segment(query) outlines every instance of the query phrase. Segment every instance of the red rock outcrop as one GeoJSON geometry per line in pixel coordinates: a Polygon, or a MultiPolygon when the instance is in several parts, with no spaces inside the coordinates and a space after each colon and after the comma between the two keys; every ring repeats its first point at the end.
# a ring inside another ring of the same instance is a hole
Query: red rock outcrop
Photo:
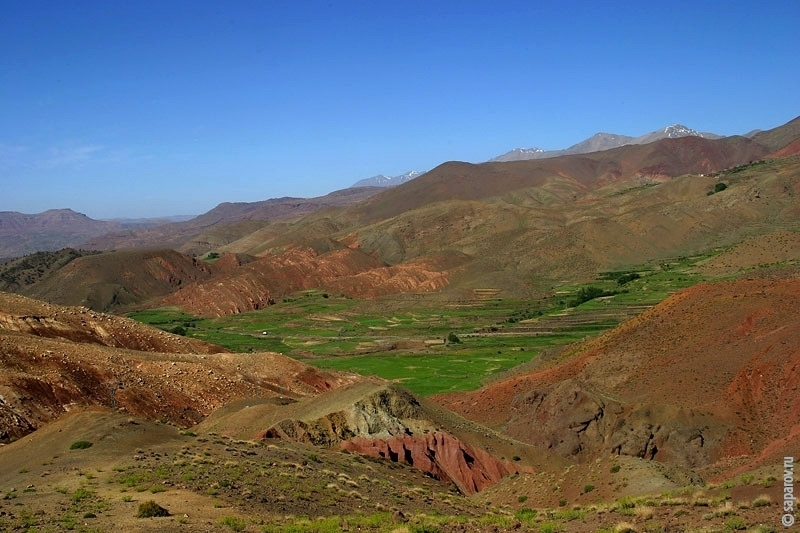
{"type": "Polygon", "coordinates": [[[341,443],[342,449],[376,458],[386,459],[395,462],[402,462],[433,475],[439,479],[452,482],[464,494],[473,494],[500,481],[504,476],[524,471],[532,473],[531,469],[498,459],[487,452],[469,446],[448,433],[440,432],[417,436],[401,436],[384,439],[377,439],[358,437],[341,443]]]}

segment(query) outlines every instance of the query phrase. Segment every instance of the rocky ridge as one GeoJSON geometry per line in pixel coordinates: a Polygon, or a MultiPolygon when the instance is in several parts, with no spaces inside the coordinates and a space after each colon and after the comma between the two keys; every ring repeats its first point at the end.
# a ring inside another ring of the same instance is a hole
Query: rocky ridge
{"type": "Polygon", "coordinates": [[[409,465],[456,486],[462,494],[473,494],[500,481],[506,475],[535,471],[526,464],[500,459],[463,430],[441,418],[406,389],[380,381],[362,381],[351,386],[280,406],[268,404],[240,406],[240,415],[215,415],[203,424],[203,429],[246,438],[241,429],[261,423],[267,426],[248,437],[258,439],[278,439],[338,449],[409,465]]]}

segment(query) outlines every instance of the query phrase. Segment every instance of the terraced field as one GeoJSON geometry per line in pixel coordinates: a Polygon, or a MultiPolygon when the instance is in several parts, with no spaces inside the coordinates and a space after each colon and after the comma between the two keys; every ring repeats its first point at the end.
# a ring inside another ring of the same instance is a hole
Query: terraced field
{"type": "Polygon", "coordinates": [[[498,299],[490,288],[476,290],[469,300],[434,303],[406,298],[360,301],[317,291],[304,291],[262,310],[212,319],[194,317],[174,308],[165,308],[130,314],[133,318],[164,329],[178,332],[241,352],[275,351],[326,369],[356,372],[401,382],[412,391],[423,395],[477,389],[488,379],[530,361],[538,355],[603,332],[636,315],[678,290],[703,280],[702,276],[692,273],[695,264],[712,256],[706,254],[632,268],[625,271],[604,273],[588,284],[556,286],[548,298],[537,300],[498,299]]]}

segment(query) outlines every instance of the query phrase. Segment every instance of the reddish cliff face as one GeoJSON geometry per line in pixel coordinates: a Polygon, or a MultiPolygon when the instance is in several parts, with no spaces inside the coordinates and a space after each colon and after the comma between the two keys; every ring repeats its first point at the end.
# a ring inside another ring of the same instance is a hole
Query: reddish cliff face
{"type": "Polygon", "coordinates": [[[342,449],[352,452],[396,462],[402,462],[433,475],[439,479],[452,482],[464,494],[473,494],[497,483],[505,476],[523,471],[532,473],[533,469],[528,469],[496,458],[485,451],[473,448],[447,433],[440,432],[417,436],[406,436],[392,437],[387,439],[358,437],[341,443],[342,449]]]}

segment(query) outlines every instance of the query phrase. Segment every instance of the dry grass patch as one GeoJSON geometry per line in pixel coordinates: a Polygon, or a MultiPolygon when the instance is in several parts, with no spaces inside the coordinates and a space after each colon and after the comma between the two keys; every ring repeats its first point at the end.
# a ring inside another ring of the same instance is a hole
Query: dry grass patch
{"type": "Polygon", "coordinates": [[[751,502],[751,506],[754,508],[769,506],[772,504],[772,499],[768,494],[763,494],[758,496],[751,502]]]}
{"type": "Polygon", "coordinates": [[[634,515],[638,519],[644,521],[649,520],[653,518],[655,513],[654,508],[648,505],[644,505],[642,506],[637,506],[634,510],[634,515]]]}
{"type": "Polygon", "coordinates": [[[613,531],[615,533],[637,533],[637,530],[634,525],[628,522],[619,522],[614,526],[613,531]]]}

